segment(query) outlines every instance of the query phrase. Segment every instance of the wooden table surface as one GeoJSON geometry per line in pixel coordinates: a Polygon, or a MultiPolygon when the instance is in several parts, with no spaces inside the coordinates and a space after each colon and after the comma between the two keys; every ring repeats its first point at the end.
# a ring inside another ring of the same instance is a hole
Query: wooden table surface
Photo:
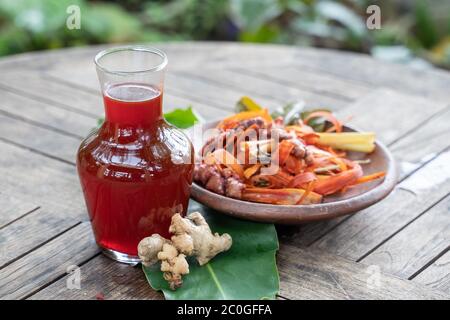
{"type": "MultiPolygon", "coordinates": [[[[418,71],[399,65],[384,63],[363,55],[325,50],[269,45],[265,46],[230,43],[179,43],[156,45],[168,53],[169,62],[164,101],[165,110],[192,105],[206,120],[230,114],[235,103],[242,95],[248,95],[271,109],[293,100],[304,99],[309,107],[326,107],[336,110],[343,117],[353,115],[351,124],[377,133],[379,139],[389,146],[397,160],[401,174],[395,191],[383,201],[353,216],[295,227],[277,226],[281,246],[277,259],[281,281],[279,299],[448,299],[450,295],[450,151],[450,73],[439,70],[418,71]]],[[[75,167],[75,154],[80,143],[104,113],[92,56],[104,47],[89,47],[27,54],[0,59],[0,297],[6,299],[163,299],[162,295],[149,287],[140,268],[114,262],[100,254],[93,238],[75,167]],[[67,289],[70,266],[80,266],[81,289],[67,289]]],[[[191,200],[192,211],[203,207],[191,200]]]]}

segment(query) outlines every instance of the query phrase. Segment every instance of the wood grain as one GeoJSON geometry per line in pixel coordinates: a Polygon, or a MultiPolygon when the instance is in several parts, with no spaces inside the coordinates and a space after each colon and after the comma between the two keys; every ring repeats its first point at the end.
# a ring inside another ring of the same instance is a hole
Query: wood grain
{"type": "Polygon", "coordinates": [[[445,292],[450,293],[450,251],[447,251],[443,256],[438,259],[416,277],[412,280],[414,281],[445,292]]]}
{"type": "MultiPolygon", "coordinates": [[[[165,94],[165,111],[190,104],[206,119],[222,117],[231,112],[235,102],[241,95],[250,93],[253,98],[272,108],[298,95],[311,104],[328,104],[354,116],[353,123],[365,129],[375,130],[385,142],[390,143],[401,165],[403,181],[392,196],[385,201],[349,219],[337,220],[280,231],[282,242],[313,247],[300,250],[284,246],[279,255],[283,296],[297,298],[449,298],[440,292],[427,290],[422,284],[448,292],[448,253],[445,248],[448,220],[444,214],[449,181],[443,173],[448,162],[450,77],[448,73],[434,70],[420,71],[374,60],[368,56],[327,50],[269,45],[194,42],[156,45],[168,53],[170,62],[165,94]],[[372,263],[379,261],[391,271],[405,277],[413,274],[412,282],[384,274],[381,288],[369,290],[364,286],[367,279],[366,266],[336,255],[355,260],[366,257],[372,263]],[[379,250],[390,252],[395,256],[392,264],[382,256],[377,258],[379,250]],[[414,241],[407,241],[414,234],[418,235],[414,241]],[[424,181],[434,183],[430,188],[424,181]],[[354,100],[348,109],[346,103],[354,100]]],[[[98,83],[92,61],[93,55],[105,46],[32,53],[1,59],[0,91],[2,98],[0,105],[0,203],[3,209],[0,224],[1,261],[0,288],[1,296],[24,298],[36,292],[36,298],[94,298],[101,291],[106,299],[133,298],[158,298],[143,280],[139,270],[116,264],[100,256],[90,260],[98,251],[91,251],[92,239],[85,224],[78,224],[87,217],[72,161],[78,142],[96,123],[97,116],[102,114],[98,83]],[[82,265],[85,288],[80,291],[65,291],[66,270],[60,267],[73,260],[82,265]],[[80,228],[86,231],[76,244],[69,241],[79,235],[80,228]]]]}
{"type": "MultiPolygon", "coordinates": [[[[70,228],[83,219],[87,219],[83,198],[81,192],[73,166],[23,149],[0,141],[0,149],[3,153],[0,159],[0,173],[1,177],[0,186],[5,194],[21,195],[23,202],[37,203],[40,208],[0,229],[0,240],[2,251],[2,260],[1,267],[18,258],[70,228]]],[[[45,260],[45,255],[40,258],[45,260]]]]}
{"type": "Polygon", "coordinates": [[[151,289],[139,265],[135,267],[119,263],[113,262],[110,259],[100,255],[80,267],[81,277],[80,289],[74,288],[70,290],[67,286],[67,280],[71,276],[67,275],[29,298],[33,300],[92,300],[101,299],[110,300],[159,299],[163,299],[163,295],[151,289]]]}
{"type": "Polygon", "coordinates": [[[12,195],[5,193],[3,190],[0,194],[0,229],[4,228],[8,224],[26,215],[39,208],[37,204],[24,200],[12,195]]]}
{"type": "Polygon", "coordinates": [[[0,186],[5,193],[20,195],[25,201],[36,200],[40,201],[36,204],[46,203],[58,206],[65,206],[69,208],[79,208],[83,207],[81,191],[73,165],[58,161],[11,144],[0,141],[0,148],[2,152],[0,159],[0,186]]]}
{"type": "Polygon", "coordinates": [[[450,109],[448,106],[447,108],[428,121],[427,121],[413,132],[401,138],[401,139],[391,146],[391,150],[397,157],[399,161],[400,177],[405,177],[412,173],[419,168],[433,159],[450,146],[450,109]]]}
{"type": "Polygon", "coordinates": [[[425,120],[443,111],[448,105],[431,99],[425,99],[416,95],[408,95],[391,90],[392,89],[377,89],[366,95],[337,114],[342,119],[352,118],[348,122],[348,124],[366,131],[372,131],[376,133],[378,139],[389,145],[403,136],[413,132],[414,129],[419,127],[425,120]]]}
{"type": "MultiPolygon", "coordinates": [[[[41,205],[41,207],[22,218],[8,225],[0,230],[0,240],[2,244],[1,253],[0,270],[0,274],[3,273],[2,269],[13,261],[21,258],[50,240],[58,236],[77,225],[79,223],[81,214],[85,214],[83,210],[79,212],[78,216],[70,213],[66,210],[54,208],[47,205],[41,205]]],[[[37,258],[43,261],[49,257],[44,256],[37,258]]]]}
{"type": "Polygon", "coordinates": [[[384,240],[388,238],[444,197],[450,192],[449,175],[444,172],[448,172],[448,164],[450,160],[450,152],[445,152],[398,185],[397,189],[383,201],[351,217],[327,234],[313,245],[313,247],[324,249],[330,252],[344,256],[352,260],[358,260],[384,240]]]}
{"type": "Polygon", "coordinates": [[[102,99],[100,94],[95,94],[73,88],[69,88],[62,83],[49,80],[43,72],[34,73],[30,72],[25,78],[22,72],[9,72],[0,76],[0,87],[7,91],[38,101],[65,109],[91,117],[95,119],[103,115],[102,99]]]}
{"type": "Polygon", "coordinates": [[[329,254],[323,251],[305,250],[286,245],[281,247],[278,257],[281,284],[280,295],[289,299],[340,299],[344,300],[353,299],[433,299],[449,299],[449,296],[442,292],[428,289],[415,283],[382,273],[363,264],[353,262],[335,255],[329,254]]]}
{"type": "MultiPolygon", "coordinates": [[[[175,72],[178,77],[196,78],[203,79],[211,83],[215,83],[221,86],[228,87],[242,92],[242,95],[252,96],[263,96],[278,101],[280,107],[284,104],[301,100],[305,101],[307,106],[312,107],[325,106],[334,110],[344,107],[348,104],[349,100],[333,96],[329,96],[319,93],[315,93],[311,90],[301,88],[299,84],[304,83],[301,78],[301,74],[293,75],[288,78],[292,82],[286,83],[272,79],[259,74],[248,74],[239,69],[235,70],[230,70],[218,68],[197,68],[192,70],[175,72]]],[[[284,77],[284,72],[280,70],[279,73],[284,77]]]]}
{"type": "MultiPolygon", "coordinates": [[[[96,120],[100,117],[104,117],[103,102],[101,96],[97,77],[93,71],[80,74],[81,78],[79,84],[74,80],[77,75],[64,76],[64,79],[57,78],[50,76],[44,72],[40,72],[24,78],[20,73],[11,72],[3,74],[0,78],[0,87],[4,90],[64,109],[70,112],[80,113],[96,120]],[[88,87],[86,83],[90,84],[88,87]]],[[[226,112],[216,109],[213,113],[210,107],[194,100],[189,100],[165,92],[164,99],[164,112],[168,112],[176,108],[184,108],[191,104],[195,105],[198,112],[205,117],[210,116],[226,115],[226,112]]]]}
{"type": "Polygon", "coordinates": [[[402,230],[391,239],[379,247],[362,261],[367,264],[379,265],[383,271],[405,278],[409,278],[434,258],[450,247],[450,196],[447,197],[434,206],[402,230]]]}
{"type": "Polygon", "coordinates": [[[18,93],[14,93],[0,89],[2,100],[0,104],[0,114],[12,117],[39,126],[52,129],[56,132],[70,136],[81,138],[87,135],[93,127],[97,125],[97,119],[88,116],[68,111],[57,106],[35,100],[31,98],[23,96],[18,93]]]}
{"type": "Polygon", "coordinates": [[[0,114],[0,140],[6,143],[14,144],[35,153],[39,153],[48,157],[56,158],[70,163],[74,165],[75,163],[75,155],[81,142],[80,138],[55,133],[55,131],[46,127],[39,126],[28,123],[21,120],[0,114]],[[40,137],[37,139],[30,139],[30,137],[40,137]]]}
{"type": "Polygon", "coordinates": [[[331,50],[309,50],[304,49],[296,51],[297,56],[295,61],[296,65],[318,73],[324,73],[329,74],[346,79],[360,82],[375,87],[383,87],[392,89],[403,93],[417,95],[444,103],[448,103],[450,96],[448,89],[448,85],[450,82],[450,76],[448,72],[437,69],[421,70],[394,63],[384,62],[374,59],[368,55],[331,50]]]}
{"type": "Polygon", "coordinates": [[[308,70],[294,63],[289,66],[271,66],[267,67],[263,65],[261,67],[248,69],[241,67],[232,67],[232,69],[244,74],[265,79],[270,79],[280,84],[297,88],[301,88],[315,94],[341,100],[351,101],[359,98],[364,95],[369,93],[373,88],[360,82],[345,79],[324,73],[320,73],[308,70]]]}
{"type": "Polygon", "coordinates": [[[0,299],[20,299],[25,297],[45,286],[50,282],[58,279],[61,275],[65,274],[70,266],[76,266],[80,264],[90,257],[94,256],[99,251],[96,245],[92,240],[90,223],[83,223],[64,233],[58,238],[49,242],[46,246],[42,246],[20,259],[5,267],[0,272],[0,299]],[[86,238],[91,241],[79,241],[86,238]]]}
{"type": "MultiPolygon", "coordinates": [[[[449,95],[446,84],[450,81],[450,77],[447,72],[434,69],[426,70],[417,70],[401,65],[376,60],[367,55],[333,50],[302,47],[292,47],[272,44],[260,45],[256,44],[223,42],[219,44],[212,42],[185,42],[181,43],[152,43],[151,45],[162,49],[168,54],[171,70],[189,70],[198,66],[211,67],[240,67],[244,66],[248,69],[256,69],[262,66],[292,67],[296,66],[309,72],[332,75],[339,78],[377,87],[387,87],[409,93],[419,94],[430,98],[434,95],[437,99],[444,102],[448,101],[449,95]],[[180,59],[183,55],[189,58],[180,59]]],[[[92,57],[107,45],[76,48],[50,52],[40,52],[24,54],[16,57],[5,58],[0,62],[4,70],[14,70],[18,67],[37,70],[48,69],[56,65],[73,70],[92,68],[92,57]]]]}

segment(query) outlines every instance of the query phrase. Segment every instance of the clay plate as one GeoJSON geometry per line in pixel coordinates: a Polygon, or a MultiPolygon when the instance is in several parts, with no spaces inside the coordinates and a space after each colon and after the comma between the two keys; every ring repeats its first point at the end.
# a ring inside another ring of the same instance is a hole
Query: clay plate
{"type": "MultiPolygon", "coordinates": [[[[370,158],[370,164],[365,164],[361,165],[364,171],[364,175],[380,171],[387,171],[384,180],[378,180],[356,186],[351,188],[345,193],[324,197],[323,203],[311,205],[276,205],[255,203],[229,198],[212,192],[193,182],[191,196],[197,201],[211,208],[228,215],[254,221],[282,224],[298,224],[329,219],[354,213],[360,210],[368,207],[385,198],[393,189],[397,180],[397,173],[394,160],[388,149],[381,143],[376,140],[376,147],[374,152],[368,155],[360,153],[348,153],[348,157],[353,160],[370,158]]],[[[204,127],[206,129],[214,127],[217,123],[217,121],[207,123],[204,127]]],[[[345,127],[345,131],[357,131],[349,127],[345,127]]],[[[195,146],[197,151],[199,146],[195,146]]]]}

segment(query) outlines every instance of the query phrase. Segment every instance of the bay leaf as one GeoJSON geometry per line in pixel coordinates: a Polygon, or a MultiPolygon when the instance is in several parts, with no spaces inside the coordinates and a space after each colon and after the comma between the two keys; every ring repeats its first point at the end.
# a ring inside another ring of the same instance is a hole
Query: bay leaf
{"type": "Polygon", "coordinates": [[[163,292],[166,299],[174,300],[181,299],[204,299],[230,300],[237,299],[274,299],[279,289],[279,277],[276,264],[276,252],[279,248],[276,230],[273,224],[266,224],[240,220],[209,210],[202,210],[202,214],[208,222],[213,232],[228,233],[232,236],[233,244],[229,251],[219,254],[207,264],[203,266],[199,266],[195,259],[189,257],[190,273],[183,278],[183,286],[175,290],[171,290],[159,269],[159,264],[149,267],[143,266],[143,270],[149,283],[153,289],[163,292]]]}

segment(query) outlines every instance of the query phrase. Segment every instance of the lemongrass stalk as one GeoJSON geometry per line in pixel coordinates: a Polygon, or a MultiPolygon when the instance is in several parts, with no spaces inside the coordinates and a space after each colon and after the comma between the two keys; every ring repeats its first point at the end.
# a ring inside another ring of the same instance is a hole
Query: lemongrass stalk
{"type": "Polygon", "coordinates": [[[375,147],[375,134],[371,132],[345,132],[341,133],[318,133],[319,137],[318,142],[319,144],[329,146],[333,148],[350,151],[355,151],[369,153],[373,151],[375,147]]]}

